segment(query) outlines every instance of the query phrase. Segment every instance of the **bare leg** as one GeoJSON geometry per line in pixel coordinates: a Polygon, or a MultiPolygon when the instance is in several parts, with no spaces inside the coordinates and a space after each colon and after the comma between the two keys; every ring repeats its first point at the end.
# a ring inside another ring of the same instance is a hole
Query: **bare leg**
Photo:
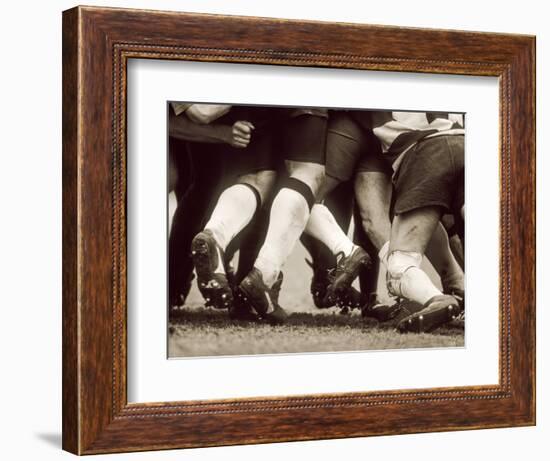
{"type": "Polygon", "coordinates": [[[390,248],[387,260],[387,280],[388,290],[393,294],[421,304],[423,308],[399,321],[396,328],[402,332],[428,332],[449,321],[457,315],[461,309],[456,298],[449,295],[443,295],[433,284],[427,275],[420,268],[423,254],[440,220],[440,209],[436,207],[425,207],[395,216],[392,226],[392,236],[390,240],[390,248]]]}
{"type": "Polygon", "coordinates": [[[433,297],[441,294],[425,273],[419,267],[426,248],[438,224],[440,217],[440,209],[436,207],[425,207],[401,214],[395,217],[392,224],[390,244],[387,260],[388,274],[388,291],[397,296],[402,296],[410,300],[423,304],[433,297]]]}
{"type": "Polygon", "coordinates": [[[464,273],[452,253],[447,232],[441,222],[439,222],[426,249],[426,255],[440,276],[445,293],[450,293],[453,291],[464,292],[464,273]]]}
{"type": "Polygon", "coordinates": [[[317,196],[317,200],[320,201],[324,200],[329,195],[341,184],[340,180],[331,176],[326,175],[324,180],[317,196]]]}
{"type": "Polygon", "coordinates": [[[357,172],[354,185],[357,208],[356,219],[356,235],[361,238],[362,247],[370,254],[372,262],[371,270],[363,270],[359,275],[361,290],[370,299],[370,306],[378,303],[378,292],[380,266],[379,253],[384,244],[389,241],[391,228],[389,213],[391,194],[391,183],[390,178],[385,172],[357,172]]]}
{"type": "Polygon", "coordinates": [[[380,172],[361,172],[357,174],[355,182],[355,195],[359,208],[361,219],[361,224],[366,234],[379,252],[382,247],[390,238],[391,226],[389,217],[389,213],[391,194],[391,181],[387,174],[380,172]]]}

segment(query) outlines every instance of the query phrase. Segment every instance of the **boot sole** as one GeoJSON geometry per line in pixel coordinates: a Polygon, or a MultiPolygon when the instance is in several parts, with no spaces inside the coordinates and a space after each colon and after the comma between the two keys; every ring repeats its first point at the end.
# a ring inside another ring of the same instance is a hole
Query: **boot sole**
{"type": "Polygon", "coordinates": [[[457,305],[450,304],[448,305],[444,305],[430,309],[429,307],[405,318],[400,321],[397,326],[397,330],[402,333],[410,332],[419,333],[427,333],[432,331],[451,320],[460,313],[460,307],[457,305]]]}
{"type": "Polygon", "coordinates": [[[193,239],[191,248],[193,261],[197,274],[197,284],[200,291],[205,300],[205,304],[219,309],[229,309],[233,302],[233,293],[226,276],[223,274],[217,274],[212,271],[210,263],[211,245],[209,239],[202,237],[200,234],[193,239]]]}

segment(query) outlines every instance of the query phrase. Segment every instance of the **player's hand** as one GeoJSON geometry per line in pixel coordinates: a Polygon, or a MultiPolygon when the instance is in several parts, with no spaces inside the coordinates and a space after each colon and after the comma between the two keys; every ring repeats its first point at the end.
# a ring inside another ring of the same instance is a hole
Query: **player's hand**
{"type": "Polygon", "coordinates": [[[232,137],[230,143],[233,147],[240,148],[246,148],[250,142],[252,134],[252,132],[255,128],[253,124],[247,121],[238,121],[233,124],[232,129],[232,137]]]}

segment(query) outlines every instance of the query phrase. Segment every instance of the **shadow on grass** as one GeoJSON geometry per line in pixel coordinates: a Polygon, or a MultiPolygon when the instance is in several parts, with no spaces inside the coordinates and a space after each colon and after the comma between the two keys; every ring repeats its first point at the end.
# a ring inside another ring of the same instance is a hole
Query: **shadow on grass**
{"type": "MultiPolygon", "coordinates": [[[[275,328],[289,328],[298,326],[307,327],[316,327],[366,329],[393,330],[396,323],[391,321],[382,323],[372,318],[363,318],[357,311],[350,314],[342,314],[334,310],[328,311],[321,310],[317,313],[291,313],[284,325],[275,328]]],[[[224,329],[231,325],[246,329],[257,329],[259,325],[264,326],[270,326],[265,323],[229,319],[227,312],[210,308],[201,307],[197,308],[182,308],[170,313],[170,333],[174,332],[172,326],[181,325],[216,328],[224,329]]],[[[464,331],[464,327],[450,324],[442,327],[433,332],[433,335],[454,336],[464,331]]]]}

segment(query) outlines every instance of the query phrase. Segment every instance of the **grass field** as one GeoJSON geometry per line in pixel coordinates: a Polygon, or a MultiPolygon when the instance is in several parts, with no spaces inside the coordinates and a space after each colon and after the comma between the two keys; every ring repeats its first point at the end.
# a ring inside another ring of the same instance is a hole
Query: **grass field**
{"type": "MultiPolygon", "coordinates": [[[[441,328],[432,334],[400,334],[393,330],[393,325],[378,325],[375,320],[363,319],[357,310],[348,315],[341,315],[338,309],[319,310],[313,304],[309,288],[312,271],[304,262],[308,255],[301,244],[297,245],[283,268],[284,280],[280,297],[280,303],[290,315],[288,323],[283,326],[230,321],[226,313],[203,307],[203,300],[194,282],[185,306],[168,326],[168,355],[173,358],[180,357],[319,352],[375,350],[413,348],[425,348],[464,347],[464,328],[441,328]]],[[[383,275],[377,291],[382,301],[388,301],[383,275]]],[[[438,285],[439,280],[432,268],[427,265],[423,267],[438,285]]]]}
{"type": "Polygon", "coordinates": [[[363,319],[357,311],[347,315],[342,315],[335,309],[317,312],[292,313],[286,325],[276,326],[239,321],[230,321],[226,313],[205,307],[184,308],[179,313],[178,318],[171,322],[169,329],[169,357],[183,357],[288,353],[350,351],[412,348],[443,347],[462,347],[464,343],[464,330],[460,328],[442,328],[431,334],[399,334],[389,325],[378,325],[375,320],[363,319]]]}

